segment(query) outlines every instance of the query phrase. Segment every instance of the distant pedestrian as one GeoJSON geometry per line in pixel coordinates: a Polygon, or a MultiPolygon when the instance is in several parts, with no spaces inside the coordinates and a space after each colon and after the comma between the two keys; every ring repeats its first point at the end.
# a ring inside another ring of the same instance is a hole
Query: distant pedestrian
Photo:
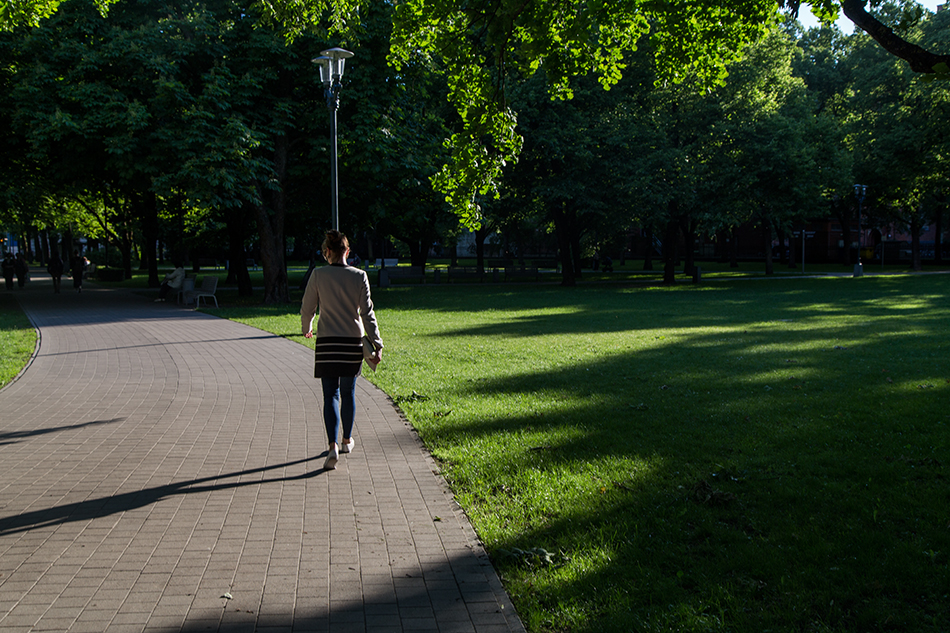
{"type": "Polygon", "coordinates": [[[47,267],[47,271],[51,276],[53,283],[54,293],[59,294],[61,285],[61,278],[65,271],[65,266],[58,253],[54,252],[47,267]]]}
{"type": "Polygon", "coordinates": [[[71,275],[73,279],[73,285],[77,292],[81,293],[82,289],[83,275],[86,268],[85,257],[81,256],[78,250],[75,251],[70,265],[71,271],[71,275]]]}
{"type": "Polygon", "coordinates": [[[164,302],[169,292],[174,291],[176,292],[181,289],[186,276],[186,273],[181,262],[177,260],[173,262],[174,270],[167,274],[164,279],[159,290],[159,295],[155,302],[164,302]]]}
{"type": "Polygon", "coordinates": [[[2,263],[2,272],[5,282],[6,289],[11,291],[14,287],[15,267],[15,261],[11,254],[7,253],[4,257],[2,263]]]}
{"type": "Polygon", "coordinates": [[[328,455],[323,468],[330,470],[335,468],[340,452],[349,453],[355,445],[352,435],[355,417],[355,382],[361,371],[363,356],[362,336],[364,332],[375,350],[372,361],[374,365],[381,360],[383,347],[372,303],[369,279],[365,271],[346,265],[350,247],[346,236],[337,230],[331,230],[326,235],[322,251],[329,265],[313,270],[308,281],[301,308],[302,332],[306,338],[313,338],[313,318],[319,313],[315,346],[315,360],[314,377],[321,379],[324,401],[323,414],[329,444],[328,455]],[[342,443],[338,443],[338,435],[342,423],[342,443]]]}
{"type": "Polygon", "coordinates": [[[22,290],[29,278],[29,267],[27,261],[22,252],[19,252],[15,261],[15,271],[18,285],[22,290]]]}

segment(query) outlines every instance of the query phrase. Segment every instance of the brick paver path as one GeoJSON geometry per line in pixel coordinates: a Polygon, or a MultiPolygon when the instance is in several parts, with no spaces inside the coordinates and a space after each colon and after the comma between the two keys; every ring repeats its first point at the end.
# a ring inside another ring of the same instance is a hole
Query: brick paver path
{"type": "Polygon", "coordinates": [[[235,323],[122,291],[88,286],[78,295],[65,278],[61,295],[53,295],[49,279],[35,278],[25,290],[13,290],[42,336],[34,359],[20,378],[0,391],[0,631],[139,632],[417,631],[502,632],[524,630],[466,517],[459,511],[428,453],[388,398],[365,380],[359,382],[355,453],[342,456],[336,471],[322,471],[326,447],[318,382],[312,378],[312,352],[296,342],[235,323]]]}

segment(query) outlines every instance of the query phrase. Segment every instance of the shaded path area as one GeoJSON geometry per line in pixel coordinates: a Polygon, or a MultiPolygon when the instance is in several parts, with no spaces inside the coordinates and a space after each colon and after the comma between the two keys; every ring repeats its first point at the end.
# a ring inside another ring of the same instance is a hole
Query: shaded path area
{"type": "Polygon", "coordinates": [[[437,472],[437,466],[387,396],[366,381],[359,380],[355,452],[342,456],[335,472],[321,470],[326,449],[319,384],[312,376],[312,352],[297,343],[242,325],[125,292],[87,286],[80,295],[67,288],[54,296],[50,281],[37,275],[25,290],[13,291],[41,335],[37,354],[21,377],[0,391],[0,631],[129,632],[361,631],[519,632],[524,630],[480,543],[437,472]]]}

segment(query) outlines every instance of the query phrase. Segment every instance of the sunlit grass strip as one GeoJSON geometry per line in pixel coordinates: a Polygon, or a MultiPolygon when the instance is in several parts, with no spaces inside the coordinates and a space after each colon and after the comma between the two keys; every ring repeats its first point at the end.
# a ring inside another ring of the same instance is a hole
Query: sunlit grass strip
{"type": "Polygon", "coordinates": [[[0,294],[0,389],[16,377],[29,360],[35,348],[36,342],[36,332],[22,311],[13,297],[7,294],[0,294]]]}
{"type": "MultiPolygon", "coordinates": [[[[373,293],[387,346],[384,365],[371,378],[393,396],[425,439],[489,550],[530,631],[721,631],[878,630],[883,622],[903,630],[939,632],[950,619],[950,519],[947,487],[950,411],[950,276],[882,278],[722,282],[672,288],[596,287],[523,287],[397,288],[373,293]]],[[[297,334],[297,315],[269,313],[249,321],[280,333],[297,334]]]]}

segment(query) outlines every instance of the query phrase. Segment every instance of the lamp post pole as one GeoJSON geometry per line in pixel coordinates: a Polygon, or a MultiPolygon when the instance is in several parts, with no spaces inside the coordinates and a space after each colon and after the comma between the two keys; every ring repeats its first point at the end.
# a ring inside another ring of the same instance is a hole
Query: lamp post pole
{"type": "Polygon", "coordinates": [[[345,60],[354,56],[352,52],[339,48],[333,48],[321,52],[321,56],[313,59],[312,62],[319,64],[321,80],[324,85],[325,96],[330,116],[330,159],[332,228],[339,231],[338,155],[337,138],[337,112],[339,105],[339,97],[342,87],[341,81],[344,71],[345,60]]]}
{"type": "Polygon", "coordinates": [[[861,260],[861,237],[862,231],[861,227],[862,205],[866,195],[867,185],[854,184],[854,190],[858,203],[858,219],[857,262],[854,268],[853,277],[859,277],[863,276],[863,266],[861,260]]]}

